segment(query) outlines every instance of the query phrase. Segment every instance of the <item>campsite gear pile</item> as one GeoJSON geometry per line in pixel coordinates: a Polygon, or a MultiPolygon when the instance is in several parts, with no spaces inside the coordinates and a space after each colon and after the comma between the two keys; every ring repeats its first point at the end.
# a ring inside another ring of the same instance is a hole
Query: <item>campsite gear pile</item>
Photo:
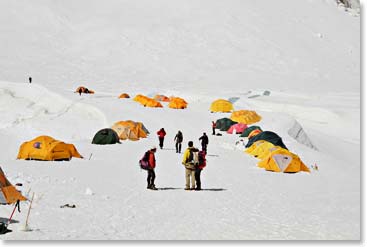
{"type": "Polygon", "coordinates": [[[83,86],[81,86],[77,88],[75,92],[76,93],[82,94],[80,93],[88,94],[92,94],[96,93],[94,91],[87,88],[83,86]]]}

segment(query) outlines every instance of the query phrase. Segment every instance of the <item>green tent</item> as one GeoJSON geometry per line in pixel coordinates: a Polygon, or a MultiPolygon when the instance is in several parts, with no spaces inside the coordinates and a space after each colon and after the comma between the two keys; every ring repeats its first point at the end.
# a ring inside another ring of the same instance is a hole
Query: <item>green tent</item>
{"type": "Polygon", "coordinates": [[[92,144],[101,144],[99,145],[112,144],[119,143],[119,137],[117,133],[112,129],[108,128],[106,128],[98,131],[95,135],[92,141],[92,144]]]}
{"type": "Polygon", "coordinates": [[[251,126],[244,130],[244,132],[239,136],[242,137],[248,137],[249,134],[254,130],[258,129],[262,131],[262,129],[258,126],[254,125],[252,126],[251,126]]]}
{"type": "Polygon", "coordinates": [[[222,131],[227,131],[232,125],[238,123],[228,118],[221,118],[223,119],[218,119],[216,122],[216,128],[221,130],[222,131]]]}
{"type": "Polygon", "coordinates": [[[248,148],[254,143],[257,141],[262,140],[264,140],[273,144],[276,146],[280,146],[281,148],[288,149],[283,142],[281,137],[279,137],[276,133],[269,131],[264,131],[250,138],[248,142],[245,147],[248,148]]]}

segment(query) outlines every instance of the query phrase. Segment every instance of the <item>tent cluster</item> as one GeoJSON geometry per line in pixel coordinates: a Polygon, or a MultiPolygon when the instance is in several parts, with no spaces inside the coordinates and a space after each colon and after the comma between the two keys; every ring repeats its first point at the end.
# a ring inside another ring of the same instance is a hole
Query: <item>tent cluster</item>
{"type": "Polygon", "coordinates": [[[301,160],[297,155],[289,151],[283,142],[281,138],[276,133],[269,131],[263,131],[260,129],[253,129],[248,135],[249,140],[246,146],[247,150],[243,151],[261,160],[257,164],[258,167],[263,168],[268,171],[290,173],[294,173],[302,171],[309,172],[311,171],[308,168],[301,160]]]}
{"type": "Polygon", "coordinates": [[[240,137],[248,137],[248,142],[246,145],[245,153],[252,155],[260,160],[257,165],[259,167],[269,171],[289,173],[293,173],[301,171],[310,172],[308,168],[297,155],[289,151],[283,142],[281,137],[275,133],[270,131],[264,131],[257,125],[248,126],[247,124],[258,121],[262,118],[253,111],[243,111],[233,112],[231,118],[221,118],[216,121],[216,128],[222,131],[225,131],[230,134],[240,134],[240,137]]]}
{"type": "Polygon", "coordinates": [[[94,91],[87,88],[83,86],[81,86],[77,88],[75,92],[75,93],[79,93],[79,92],[87,94],[92,94],[96,93],[94,91]]]}
{"type": "Polygon", "coordinates": [[[135,122],[131,120],[125,121],[119,121],[113,124],[112,128],[105,128],[98,131],[93,138],[92,143],[93,144],[103,145],[120,143],[120,140],[127,140],[136,141],[141,138],[145,138],[148,136],[149,132],[142,122],[135,122]]]}
{"type": "Polygon", "coordinates": [[[139,94],[135,96],[133,100],[140,103],[141,104],[146,107],[146,106],[151,107],[163,107],[161,103],[158,101],[165,102],[169,102],[168,106],[169,108],[178,109],[183,109],[187,108],[188,103],[182,98],[178,97],[173,97],[173,96],[169,98],[167,96],[161,95],[157,95],[153,98],[150,98],[146,96],[139,94]]]}

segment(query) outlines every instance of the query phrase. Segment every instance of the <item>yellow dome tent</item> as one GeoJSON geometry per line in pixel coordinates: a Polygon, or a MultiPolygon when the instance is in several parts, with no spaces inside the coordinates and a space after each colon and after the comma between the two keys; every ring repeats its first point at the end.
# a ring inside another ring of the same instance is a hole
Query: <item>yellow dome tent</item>
{"type": "Polygon", "coordinates": [[[184,99],[177,97],[171,97],[170,100],[170,102],[168,106],[171,108],[178,109],[182,109],[187,108],[187,104],[188,104],[184,99]]]}
{"type": "Polygon", "coordinates": [[[234,110],[232,103],[230,101],[222,99],[218,99],[218,100],[213,101],[210,107],[210,111],[213,112],[230,112],[234,110]]]}
{"type": "Polygon", "coordinates": [[[59,160],[70,160],[72,157],[83,158],[78,152],[73,144],[68,144],[54,139],[54,138],[47,136],[40,136],[28,142],[24,142],[20,147],[17,159],[36,160],[44,160],[48,161],[59,160]]]}
{"type": "Polygon", "coordinates": [[[301,171],[310,172],[309,168],[304,164],[298,156],[285,149],[281,148],[275,150],[268,154],[264,159],[257,163],[258,167],[263,168],[268,171],[280,172],[289,173],[293,173],[301,171]]]}
{"type": "Polygon", "coordinates": [[[11,204],[15,203],[19,200],[20,201],[24,201],[28,199],[26,198],[18,191],[16,189],[8,180],[5,175],[3,171],[0,166],[0,204],[11,204]]]}
{"type": "Polygon", "coordinates": [[[123,93],[117,98],[130,98],[130,97],[127,93],[123,93]]]}
{"type": "Polygon", "coordinates": [[[149,133],[141,122],[136,122],[129,120],[125,121],[120,121],[115,123],[111,128],[116,131],[120,139],[125,140],[130,139],[128,140],[136,141],[140,139],[141,138],[146,138],[148,134],[149,133]]]}
{"type": "Polygon", "coordinates": [[[276,146],[273,144],[264,140],[259,140],[254,143],[248,148],[243,152],[245,152],[261,160],[268,156],[271,152],[280,148],[282,147],[276,146]]]}
{"type": "Polygon", "coordinates": [[[261,120],[261,118],[255,111],[243,110],[238,110],[240,111],[236,111],[232,112],[230,119],[239,123],[250,124],[256,123],[257,122],[261,120]]]}

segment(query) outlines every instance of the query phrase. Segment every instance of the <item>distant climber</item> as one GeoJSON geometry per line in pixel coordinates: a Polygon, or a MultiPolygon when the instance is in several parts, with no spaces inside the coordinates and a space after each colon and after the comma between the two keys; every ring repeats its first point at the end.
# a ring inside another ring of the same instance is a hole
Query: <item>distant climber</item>
{"type": "Polygon", "coordinates": [[[183,135],[181,131],[179,130],[174,139],[175,143],[176,151],[176,153],[181,153],[182,142],[183,140],[183,135]]]}
{"type": "Polygon", "coordinates": [[[206,154],[207,151],[207,146],[209,142],[208,137],[204,131],[203,135],[198,139],[201,141],[202,151],[205,151],[206,154]]]}
{"type": "Polygon", "coordinates": [[[32,83],[32,77],[29,77],[29,83],[32,83]]]}
{"type": "Polygon", "coordinates": [[[212,135],[213,135],[217,134],[215,132],[216,124],[213,120],[212,123],[212,135]]]}
{"type": "Polygon", "coordinates": [[[163,129],[165,128],[161,128],[157,133],[159,139],[159,143],[160,149],[162,149],[164,144],[164,138],[166,134],[165,130],[163,129]]]}

